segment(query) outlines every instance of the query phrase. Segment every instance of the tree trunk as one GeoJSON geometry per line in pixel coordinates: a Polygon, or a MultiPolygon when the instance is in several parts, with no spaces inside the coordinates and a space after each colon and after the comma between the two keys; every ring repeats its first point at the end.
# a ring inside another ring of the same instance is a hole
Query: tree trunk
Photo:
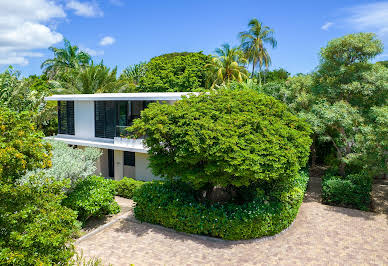
{"type": "Polygon", "coordinates": [[[251,78],[253,78],[254,74],[255,67],[255,63],[253,61],[252,65],[253,63],[252,70],[251,78]]]}

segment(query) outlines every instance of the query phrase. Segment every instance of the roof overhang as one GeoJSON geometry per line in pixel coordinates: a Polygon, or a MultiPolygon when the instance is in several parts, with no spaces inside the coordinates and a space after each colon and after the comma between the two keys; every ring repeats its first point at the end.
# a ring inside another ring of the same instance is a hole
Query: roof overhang
{"type": "Polygon", "coordinates": [[[151,92],[147,93],[110,93],[88,94],[82,94],[60,95],[54,95],[46,97],[45,98],[46,101],[134,101],[139,100],[150,101],[154,100],[158,101],[174,101],[182,99],[183,96],[188,96],[192,94],[197,95],[200,93],[190,92],[151,92]]]}

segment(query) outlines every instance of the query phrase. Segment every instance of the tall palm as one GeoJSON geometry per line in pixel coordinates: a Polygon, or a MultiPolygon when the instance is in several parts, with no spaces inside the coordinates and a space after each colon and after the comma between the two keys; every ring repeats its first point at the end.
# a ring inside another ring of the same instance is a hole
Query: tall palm
{"type": "Polygon", "coordinates": [[[212,89],[216,85],[224,84],[234,80],[241,82],[247,79],[248,75],[248,71],[246,70],[245,65],[247,61],[244,57],[243,53],[240,49],[236,48],[231,48],[229,44],[222,44],[221,48],[217,48],[215,51],[217,55],[212,58],[212,62],[204,66],[209,70],[212,85],[211,86],[212,89]]]}
{"type": "Polygon", "coordinates": [[[92,63],[90,66],[86,66],[80,69],[74,69],[68,72],[62,76],[61,81],[57,82],[57,88],[53,90],[55,93],[66,94],[86,94],[103,93],[126,92],[127,87],[127,83],[125,81],[117,79],[117,66],[112,70],[101,63],[95,66],[92,61],[92,63]]]}
{"type": "Polygon", "coordinates": [[[79,50],[78,46],[72,46],[70,42],[66,39],[64,39],[64,48],[48,47],[54,54],[54,58],[45,60],[41,65],[44,73],[51,79],[52,79],[61,72],[80,67],[85,66],[90,64],[91,60],[91,56],[87,53],[79,50]]]}
{"type": "Polygon", "coordinates": [[[124,69],[121,75],[120,74],[120,79],[125,79],[131,82],[136,85],[138,85],[140,81],[141,78],[145,75],[146,65],[145,63],[138,63],[140,64],[135,64],[124,69]]]}
{"type": "Polygon", "coordinates": [[[258,63],[260,70],[259,75],[259,79],[261,83],[260,73],[263,65],[265,65],[267,69],[271,61],[269,54],[264,45],[268,44],[274,48],[277,46],[277,42],[274,36],[274,30],[264,25],[255,18],[250,20],[248,24],[249,30],[238,33],[241,40],[241,48],[244,52],[246,57],[251,64],[252,62],[252,77],[254,74],[255,68],[258,63]]]}

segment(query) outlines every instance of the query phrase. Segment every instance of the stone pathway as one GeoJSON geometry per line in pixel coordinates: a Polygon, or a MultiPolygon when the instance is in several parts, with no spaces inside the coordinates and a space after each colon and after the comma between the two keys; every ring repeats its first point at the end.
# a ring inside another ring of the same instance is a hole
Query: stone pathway
{"type": "Polygon", "coordinates": [[[294,223],[287,231],[273,239],[268,239],[235,243],[230,241],[212,240],[180,233],[158,226],[137,222],[131,213],[126,219],[116,223],[97,234],[78,243],[77,248],[83,250],[85,256],[101,258],[105,263],[110,263],[114,265],[224,265],[258,265],[262,264],[299,265],[357,265],[361,264],[378,265],[388,265],[388,215],[323,205],[319,203],[320,197],[320,178],[311,178],[304,202],[294,223]]]}

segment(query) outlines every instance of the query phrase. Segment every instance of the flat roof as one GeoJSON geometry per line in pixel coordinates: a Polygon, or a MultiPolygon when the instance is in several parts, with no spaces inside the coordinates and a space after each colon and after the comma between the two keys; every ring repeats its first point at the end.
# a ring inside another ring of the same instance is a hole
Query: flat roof
{"type": "Polygon", "coordinates": [[[192,94],[198,95],[198,93],[192,92],[150,92],[148,93],[109,93],[87,94],[82,94],[60,95],[54,95],[46,97],[45,98],[46,101],[104,101],[111,100],[111,101],[118,100],[116,101],[123,100],[166,100],[164,101],[173,100],[181,100],[182,96],[186,96],[192,94]]]}

